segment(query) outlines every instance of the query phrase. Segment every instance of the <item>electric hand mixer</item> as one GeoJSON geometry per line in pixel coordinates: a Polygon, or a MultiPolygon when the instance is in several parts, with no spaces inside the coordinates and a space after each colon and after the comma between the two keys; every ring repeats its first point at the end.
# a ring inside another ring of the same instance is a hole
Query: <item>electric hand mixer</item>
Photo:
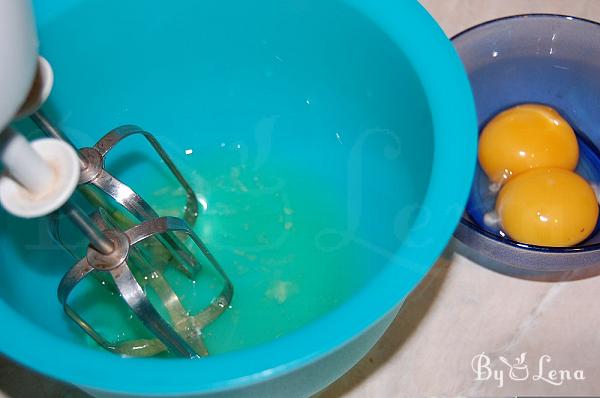
{"type": "Polygon", "coordinates": [[[66,312],[92,339],[107,350],[127,356],[147,356],[167,352],[173,355],[192,358],[209,354],[202,337],[202,330],[228,308],[233,294],[232,284],[219,264],[192,229],[198,215],[198,203],[193,190],[159,143],[151,134],[136,126],[126,125],[110,131],[92,147],[76,150],[66,136],[38,109],[49,95],[53,81],[52,71],[47,61],[37,55],[37,43],[31,7],[28,1],[5,1],[0,16],[0,84],[0,159],[5,169],[0,179],[0,203],[11,214],[26,218],[49,216],[50,231],[56,240],[66,248],[60,233],[58,213],[65,215],[89,241],[86,254],[64,275],[58,288],[58,297],[66,312]],[[186,193],[186,204],[183,218],[161,217],[137,192],[104,169],[105,157],[119,143],[134,135],[144,137],[186,193]],[[94,277],[121,296],[123,302],[154,337],[115,342],[104,337],[69,304],[70,294],[83,279],[94,277]],[[212,267],[220,279],[221,290],[206,307],[195,313],[188,310],[162,274],[166,267],[174,267],[190,281],[203,272],[202,266],[212,267]],[[14,118],[29,116],[48,137],[29,142],[15,129],[7,126],[14,118]],[[96,210],[89,216],[71,197],[78,187],[96,210]],[[108,206],[113,201],[127,217],[115,217],[108,206]],[[144,283],[138,275],[156,275],[144,283]],[[159,299],[151,300],[146,292],[151,289],[159,299]]]}

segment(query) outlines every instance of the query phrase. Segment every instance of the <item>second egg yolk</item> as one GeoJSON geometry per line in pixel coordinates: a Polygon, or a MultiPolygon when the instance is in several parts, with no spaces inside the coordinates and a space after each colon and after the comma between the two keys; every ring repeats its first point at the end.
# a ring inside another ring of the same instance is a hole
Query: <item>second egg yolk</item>
{"type": "Polygon", "coordinates": [[[524,243],[543,246],[563,247],[575,245],[588,237],[593,231],[597,221],[599,210],[595,192],[587,181],[574,172],[556,168],[538,168],[518,175],[510,179],[500,190],[496,203],[496,209],[502,229],[514,240],[524,243]]]}
{"type": "Polygon", "coordinates": [[[553,109],[547,106],[535,104],[524,104],[509,109],[495,116],[484,128],[479,139],[478,158],[484,171],[492,182],[501,184],[511,177],[530,169],[538,167],[553,167],[574,170],[578,162],[579,153],[577,140],[574,132],[570,125],[553,109]]]}

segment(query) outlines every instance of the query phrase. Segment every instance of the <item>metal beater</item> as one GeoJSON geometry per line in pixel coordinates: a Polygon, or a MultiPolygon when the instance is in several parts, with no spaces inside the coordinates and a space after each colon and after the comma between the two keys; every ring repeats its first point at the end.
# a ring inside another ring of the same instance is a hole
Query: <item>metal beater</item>
{"type": "MultiPolygon", "coordinates": [[[[177,356],[193,358],[209,354],[202,337],[202,330],[229,307],[233,294],[233,287],[228,277],[204,244],[191,228],[198,217],[198,203],[193,190],[153,135],[136,126],[126,125],[112,130],[98,141],[93,147],[79,149],[77,153],[79,165],[78,185],[96,209],[90,216],[71,200],[66,201],[59,210],[88,238],[90,243],[84,257],[78,260],[62,279],[58,288],[58,297],[67,315],[101,346],[108,350],[126,356],[148,356],[168,352],[177,356]],[[161,217],[136,191],[105,170],[105,157],[120,142],[134,135],[143,136],[182,187],[187,195],[183,218],[171,217],[161,217]],[[118,292],[131,311],[156,338],[135,339],[122,342],[114,342],[104,337],[69,304],[69,295],[83,279],[93,275],[110,283],[108,287],[118,292]],[[201,270],[201,264],[214,267],[221,279],[222,289],[202,311],[192,314],[186,308],[164,277],[153,278],[146,284],[156,292],[164,309],[163,314],[149,298],[142,283],[135,278],[135,273],[160,275],[162,270],[146,244],[151,240],[154,251],[164,252],[160,257],[192,281],[201,270]],[[115,219],[103,205],[103,199],[96,191],[111,198],[133,217],[135,221],[115,219]],[[201,252],[202,262],[175,233],[182,235],[201,252]],[[96,187],[94,193],[90,194],[89,186],[96,187]]],[[[71,141],[39,111],[29,116],[48,137],[72,146],[71,141]]],[[[50,215],[50,231],[54,238],[74,255],[61,238],[58,211],[50,215]]],[[[9,141],[19,136],[13,130],[2,134],[9,141]]]]}
{"type": "Polygon", "coordinates": [[[54,74],[47,60],[39,56],[34,17],[30,1],[9,1],[1,4],[0,23],[3,32],[0,36],[0,140],[0,162],[4,167],[4,173],[0,173],[0,204],[11,214],[25,218],[49,216],[52,236],[68,250],[61,237],[58,213],[65,215],[90,242],[86,252],[60,282],[58,295],[67,315],[104,348],[125,355],[152,355],[166,352],[183,357],[198,357],[208,353],[202,339],[202,329],[228,308],[234,292],[231,283],[218,263],[192,229],[198,215],[198,205],[194,192],[154,136],[136,126],[123,126],[109,132],[92,147],[76,150],[65,135],[38,110],[49,96],[53,86],[54,74]],[[143,136],[185,191],[187,200],[183,217],[161,217],[137,192],[104,169],[105,157],[119,143],[134,135],[143,136]],[[124,341],[111,341],[103,336],[70,305],[73,289],[90,276],[102,282],[99,288],[122,297],[123,302],[154,337],[124,341]],[[214,285],[221,289],[204,309],[189,311],[173,288],[161,274],[172,270],[188,280],[213,272],[208,297],[214,285]],[[9,124],[28,115],[48,137],[29,142],[9,124]],[[71,198],[77,187],[96,210],[88,214],[71,198]],[[158,276],[140,284],[139,276],[149,272],[158,276]],[[146,290],[152,290],[158,298],[149,297],[146,290]],[[114,202],[118,208],[111,214],[114,202]],[[211,268],[201,269],[201,264],[211,268]]]}

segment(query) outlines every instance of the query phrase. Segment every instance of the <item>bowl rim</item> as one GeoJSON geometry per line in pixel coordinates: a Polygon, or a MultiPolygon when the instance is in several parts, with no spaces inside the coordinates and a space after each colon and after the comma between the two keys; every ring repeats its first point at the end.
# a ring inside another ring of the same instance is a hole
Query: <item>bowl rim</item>
{"type": "Polygon", "coordinates": [[[450,39],[452,42],[456,39],[474,30],[493,24],[500,22],[506,22],[507,20],[529,18],[547,17],[552,18],[558,18],[589,23],[595,25],[600,26],[600,22],[585,18],[581,17],[564,14],[546,13],[522,13],[520,14],[515,14],[491,19],[477,24],[469,27],[461,31],[450,37],[450,39]]]}
{"type": "MultiPolygon", "coordinates": [[[[578,246],[562,247],[552,247],[527,244],[515,241],[507,237],[503,237],[488,231],[483,228],[463,215],[460,220],[460,224],[472,232],[480,234],[491,239],[501,245],[506,245],[532,253],[550,253],[554,254],[575,253],[579,253],[595,251],[600,249],[600,243],[596,243],[578,246]]],[[[486,26],[516,20],[528,18],[547,18],[559,20],[565,19],[569,21],[575,21],[593,25],[600,28],[600,22],[584,18],[562,14],[544,13],[526,13],[506,16],[489,20],[470,27],[458,33],[451,37],[452,42],[463,36],[486,26]]],[[[598,150],[597,146],[591,142],[587,136],[581,134],[578,136],[587,142],[594,150],[598,150]]]]}
{"type": "Polygon", "coordinates": [[[359,12],[387,36],[404,56],[422,85],[432,120],[433,150],[431,172],[421,208],[408,236],[422,245],[412,246],[404,242],[383,268],[359,291],[335,309],[297,331],[262,345],[198,360],[137,358],[126,359],[67,340],[51,333],[26,318],[0,299],[0,312],[9,328],[0,328],[0,351],[33,369],[92,391],[150,395],[204,393],[235,389],[276,378],[311,364],[354,341],[394,310],[426,275],[447,244],[458,222],[468,196],[475,167],[477,127],[474,102],[465,70],[455,50],[442,30],[421,5],[415,2],[344,0],[344,4],[359,12]],[[39,347],[31,350],[31,342],[38,342],[39,347]]]}

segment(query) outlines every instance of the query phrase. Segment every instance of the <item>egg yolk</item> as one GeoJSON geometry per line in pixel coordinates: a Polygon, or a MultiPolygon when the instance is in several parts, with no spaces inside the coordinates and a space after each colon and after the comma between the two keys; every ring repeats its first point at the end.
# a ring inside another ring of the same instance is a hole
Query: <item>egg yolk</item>
{"type": "Polygon", "coordinates": [[[577,139],[571,126],[553,109],[547,106],[535,104],[525,104],[514,107],[502,112],[493,118],[484,128],[479,139],[478,157],[482,168],[492,182],[501,184],[511,177],[530,169],[538,167],[553,167],[574,170],[578,162],[579,153],[577,139]]]}
{"type": "Polygon", "coordinates": [[[594,230],[597,220],[599,211],[598,204],[594,191],[587,181],[572,171],[556,168],[537,168],[518,175],[510,179],[500,190],[496,203],[496,209],[502,229],[514,240],[524,243],[543,246],[563,247],[575,245],[588,237],[594,230]]]}

